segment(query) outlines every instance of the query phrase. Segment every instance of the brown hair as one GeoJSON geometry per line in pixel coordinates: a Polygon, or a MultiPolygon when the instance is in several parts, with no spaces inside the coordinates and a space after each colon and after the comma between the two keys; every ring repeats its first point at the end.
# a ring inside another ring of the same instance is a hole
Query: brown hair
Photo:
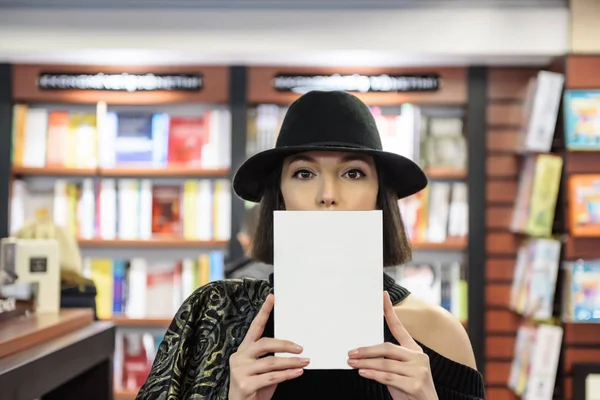
{"type": "MultiPolygon", "coordinates": [[[[376,162],[378,173],[379,189],[377,197],[377,208],[383,211],[383,258],[385,267],[401,265],[412,258],[412,254],[398,205],[398,197],[387,185],[384,171],[376,162]]],[[[273,215],[274,210],[284,210],[285,206],[280,187],[281,169],[278,169],[269,179],[262,196],[256,229],[253,235],[252,257],[261,262],[272,265],[274,256],[273,215]]]]}

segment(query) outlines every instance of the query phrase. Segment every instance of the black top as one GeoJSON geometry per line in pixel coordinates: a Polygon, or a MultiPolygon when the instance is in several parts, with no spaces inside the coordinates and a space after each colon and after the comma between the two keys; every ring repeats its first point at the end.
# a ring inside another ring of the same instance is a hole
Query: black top
{"type": "MultiPolygon", "coordinates": [[[[278,384],[272,400],[321,399],[367,400],[392,399],[386,386],[370,379],[364,378],[358,374],[358,370],[315,370],[307,369],[300,377],[278,384]]],[[[422,344],[418,343],[430,358],[431,369],[439,400],[451,400],[484,399],[484,384],[481,376],[476,370],[450,360],[440,355],[422,344]]],[[[396,284],[393,278],[384,273],[384,289],[389,293],[392,303],[396,304],[405,299],[411,293],[406,289],[396,284]]],[[[265,328],[264,337],[273,337],[274,327],[274,310],[265,328]]],[[[385,322],[384,329],[384,342],[398,343],[385,322]]],[[[268,283],[273,287],[273,273],[268,283]]]]}
{"type": "MultiPolygon", "coordinates": [[[[229,357],[235,353],[268,294],[273,292],[272,277],[269,281],[243,278],[211,282],[198,289],[184,301],[169,327],[160,345],[149,376],[137,395],[136,400],[229,400],[229,357]]],[[[356,370],[306,370],[303,375],[293,380],[279,384],[272,400],[316,400],[320,399],[347,400],[374,400],[391,399],[387,388],[375,381],[361,377],[356,370]]],[[[483,400],[485,396],[482,376],[476,370],[450,360],[419,343],[425,353],[429,356],[432,374],[439,400],[483,400]]],[[[394,279],[384,274],[384,288],[389,292],[392,302],[396,304],[408,296],[410,292],[394,283],[394,279]]],[[[273,313],[262,336],[273,337],[273,313]]],[[[385,340],[397,344],[385,323],[384,328],[385,340]]]]}

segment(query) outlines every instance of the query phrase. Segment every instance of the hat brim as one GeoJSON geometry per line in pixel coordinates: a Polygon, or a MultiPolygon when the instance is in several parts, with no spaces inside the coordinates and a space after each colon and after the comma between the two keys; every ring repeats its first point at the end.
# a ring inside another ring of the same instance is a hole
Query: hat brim
{"type": "Polygon", "coordinates": [[[249,158],[240,166],[233,179],[233,188],[236,194],[244,200],[257,203],[261,200],[266,185],[271,177],[281,166],[286,157],[306,151],[327,151],[354,152],[371,155],[377,160],[380,167],[387,171],[386,175],[388,183],[400,199],[414,194],[425,188],[428,183],[427,177],[423,171],[415,162],[399,154],[376,150],[338,146],[295,146],[269,149],[256,154],[249,158]]]}

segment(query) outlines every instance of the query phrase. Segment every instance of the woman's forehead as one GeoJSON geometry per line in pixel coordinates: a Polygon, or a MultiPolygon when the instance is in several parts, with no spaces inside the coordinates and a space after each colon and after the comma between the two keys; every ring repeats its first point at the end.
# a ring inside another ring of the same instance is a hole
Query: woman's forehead
{"type": "Polygon", "coordinates": [[[321,162],[329,161],[328,162],[334,161],[342,163],[356,160],[360,160],[369,163],[373,160],[371,156],[363,153],[355,152],[333,151],[305,151],[307,152],[298,153],[287,157],[285,162],[290,163],[296,161],[321,162]]]}

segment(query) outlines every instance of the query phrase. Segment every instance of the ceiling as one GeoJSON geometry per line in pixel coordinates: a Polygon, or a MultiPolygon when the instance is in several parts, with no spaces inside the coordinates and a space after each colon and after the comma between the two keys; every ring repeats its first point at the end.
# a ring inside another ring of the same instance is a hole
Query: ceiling
{"type": "Polygon", "coordinates": [[[201,9],[205,8],[220,9],[338,9],[368,9],[383,8],[392,9],[415,8],[421,9],[427,8],[529,8],[568,7],[568,0],[104,0],[100,1],[94,0],[0,0],[0,8],[10,8],[14,9],[39,8],[51,9],[66,8],[90,8],[119,9],[128,8],[139,9],[158,8],[175,10],[180,9],[201,9]]]}
{"type": "MultiPolygon", "coordinates": [[[[0,0],[0,62],[29,63],[175,64],[312,65],[335,66],[478,65],[544,65],[549,59],[568,53],[569,13],[567,8],[549,5],[562,3],[554,0],[495,0],[478,0],[479,7],[457,8],[459,4],[466,4],[467,0],[418,0],[419,7],[400,9],[398,4],[408,6],[407,0],[367,0],[305,0],[301,0],[306,8],[293,11],[281,8],[251,9],[251,5],[268,4],[264,0],[219,0],[221,5],[243,4],[248,8],[202,8],[209,0],[105,0],[103,9],[85,8],[95,2],[91,0],[0,0]],[[424,8],[435,4],[448,4],[447,8],[424,8]],[[79,8],[67,8],[66,3],[78,2],[79,8]],[[347,8],[368,4],[370,9],[347,8]],[[135,8],[109,8],[118,4],[135,8]],[[44,4],[46,8],[35,7],[35,3],[44,4]],[[383,3],[396,8],[383,9],[383,3]],[[22,7],[1,8],[10,4],[22,7]],[[186,4],[197,8],[183,9],[186,4]],[[530,4],[530,8],[520,8],[525,4],[530,4]],[[494,3],[503,7],[491,8],[494,3]],[[147,8],[149,3],[156,7],[147,8]]],[[[280,7],[298,5],[300,0],[279,0],[280,7]]]]}

